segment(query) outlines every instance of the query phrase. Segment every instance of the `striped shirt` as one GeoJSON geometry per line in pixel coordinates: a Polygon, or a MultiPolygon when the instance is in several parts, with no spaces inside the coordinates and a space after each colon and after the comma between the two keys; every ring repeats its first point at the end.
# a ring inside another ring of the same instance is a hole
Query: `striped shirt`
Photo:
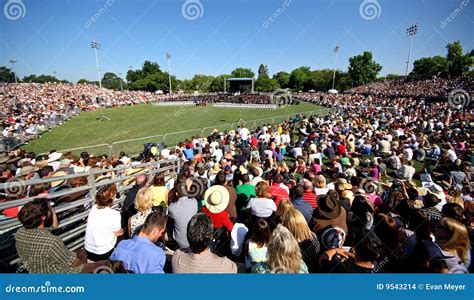
{"type": "Polygon", "coordinates": [[[316,202],[317,197],[315,193],[313,191],[309,190],[305,191],[303,196],[303,200],[309,203],[314,210],[317,206],[317,200],[316,202]]]}

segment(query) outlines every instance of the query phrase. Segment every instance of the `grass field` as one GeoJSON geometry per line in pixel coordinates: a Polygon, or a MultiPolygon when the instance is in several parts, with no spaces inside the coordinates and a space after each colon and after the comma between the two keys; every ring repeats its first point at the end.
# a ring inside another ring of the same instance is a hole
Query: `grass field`
{"type": "Polygon", "coordinates": [[[214,127],[220,130],[232,129],[240,119],[244,120],[250,128],[274,122],[280,122],[287,118],[289,114],[324,109],[319,106],[303,102],[298,105],[286,106],[276,110],[218,109],[210,106],[202,107],[159,107],[147,104],[108,109],[100,111],[83,113],[48,132],[21,148],[38,153],[46,153],[53,149],[60,151],[77,148],[73,152],[78,153],[86,150],[96,154],[109,153],[110,149],[108,145],[113,143],[112,152],[116,154],[122,151],[129,153],[137,153],[143,149],[143,142],[163,142],[169,146],[173,145],[179,141],[197,134],[208,135],[214,127]],[[98,121],[102,112],[110,121],[98,121]],[[140,139],[135,141],[118,142],[131,139],[140,139]],[[106,144],[99,147],[90,147],[99,144],[106,144]],[[160,135],[162,137],[145,138],[160,135]],[[252,120],[265,119],[258,121],[252,120]],[[175,132],[188,131],[181,133],[175,132]]]}

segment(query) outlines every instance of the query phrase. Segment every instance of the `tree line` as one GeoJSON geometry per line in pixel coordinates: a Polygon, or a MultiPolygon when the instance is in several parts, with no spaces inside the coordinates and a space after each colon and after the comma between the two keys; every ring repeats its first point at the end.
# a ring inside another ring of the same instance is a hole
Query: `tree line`
{"type": "MultiPolygon", "coordinates": [[[[290,89],[294,91],[326,91],[332,88],[334,70],[329,69],[313,70],[307,66],[302,66],[289,72],[280,71],[270,76],[268,66],[260,63],[256,74],[249,68],[238,67],[229,74],[223,74],[216,76],[201,74],[196,74],[190,79],[181,80],[171,75],[171,84],[174,92],[181,90],[188,92],[192,91],[209,92],[220,92],[224,90],[224,81],[228,78],[255,78],[255,91],[273,91],[277,89],[290,89]]],[[[415,60],[413,64],[413,69],[408,76],[408,80],[430,79],[434,76],[445,78],[449,78],[467,75],[473,76],[474,49],[464,54],[461,44],[457,41],[446,46],[447,52],[446,56],[440,56],[426,57],[415,60]]],[[[161,69],[157,62],[145,61],[140,69],[127,71],[126,82],[115,73],[107,72],[103,75],[101,82],[103,87],[116,90],[124,89],[154,92],[160,90],[165,93],[169,93],[169,74],[161,69]]],[[[383,77],[377,77],[383,67],[374,60],[372,52],[366,51],[358,55],[349,58],[349,66],[347,71],[335,70],[335,89],[343,90],[377,81],[406,79],[402,75],[390,74],[383,77]]],[[[18,82],[68,82],[49,75],[29,75],[21,79],[17,78],[18,82]]],[[[15,82],[14,73],[6,67],[0,67],[0,82],[15,82]]],[[[85,83],[98,84],[98,82],[81,79],[77,83],[85,83]]]]}

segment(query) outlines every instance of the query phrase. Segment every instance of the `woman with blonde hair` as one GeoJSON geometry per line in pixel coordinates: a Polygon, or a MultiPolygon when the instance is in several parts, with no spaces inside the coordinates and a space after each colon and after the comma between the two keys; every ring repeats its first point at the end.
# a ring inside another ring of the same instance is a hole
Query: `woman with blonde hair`
{"type": "Polygon", "coordinates": [[[314,191],[317,196],[327,194],[329,189],[327,188],[326,184],[326,180],[324,176],[322,175],[318,175],[313,179],[314,191]]]}
{"type": "Polygon", "coordinates": [[[466,226],[460,222],[452,218],[443,218],[436,229],[435,234],[436,242],[441,248],[446,256],[452,257],[445,260],[447,264],[450,273],[467,273],[471,262],[469,238],[466,226]]]}
{"type": "Polygon", "coordinates": [[[287,228],[291,232],[298,243],[302,256],[303,260],[307,266],[310,273],[313,273],[317,271],[318,263],[318,258],[320,250],[320,245],[316,234],[311,231],[306,220],[303,215],[300,211],[296,209],[291,207],[281,216],[281,224],[287,228]]]}
{"type": "Polygon", "coordinates": [[[293,205],[289,198],[282,198],[278,206],[275,214],[281,224],[283,214],[287,212],[289,210],[293,208],[293,205]]]}
{"type": "Polygon", "coordinates": [[[306,265],[302,259],[302,256],[297,242],[291,233],[287,228],[280,224],[274,229],[269,244],[268,242],[267,251],[268,256],[266,262],[257,263],[252,269],[252,273],[258,273],[262,274],[267,273],[308,273],[306,265]]]}
{"type": "Polygon", "coordinates": [[[152,200],[153,198],[153,194],[152,190],[148,187],[143,187],[145,188],[140,189],[137,194],[135,200],[135,206],[137,213],[131,217],[130,216],[128,227],[130,235],[133,236],[137,233],[138,229],[143,225],[148,215],[153,212],[153,204],[152,200]]]}

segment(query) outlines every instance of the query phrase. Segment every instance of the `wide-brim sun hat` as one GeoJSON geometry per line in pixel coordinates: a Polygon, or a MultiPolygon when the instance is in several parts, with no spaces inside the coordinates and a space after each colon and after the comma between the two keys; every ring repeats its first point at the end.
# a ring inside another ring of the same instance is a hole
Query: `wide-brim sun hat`
{"type": "Polygon", "coordinates": [[[219,213],[223,211],[227,208],[229,202],[230,196],[228,190],[223,186],[219,185],[215,185],[206,190],[204,197],[205,201],[205,207],[212,213],[219,213]]]}
{"type": "Polygon", "coordinates": [[[48,162],[53,162],[58,160],[62,157],[62,153],[57,152],[53,152],[48,155],[48,162]]]}
{"type": "Polygon", "coordinates": [[[444,201],[446,200],[446,196],[441,186],[435,183],[429,182],[422,182],[422,186],[426,189],[427,192],[433,195],[437,198],[442,201],[444,201]]]}
{"type": "MultiPolygon", "coordinates": [[[[60,171],[55,173],[51,176],[54,177],[63,177],[68,175],[67,173],[63,171],[60,171]]],[[[51,187],[56,187],[60,185],[66,181],[64,180],[59,180],[51,182],[51,187]]]]}
{"type": "Polygon", "coordinates": [[[338,202],[333,198],[327,195],[320,195],[317,200],[318,205],[315,211],[315,212],[314,216],[318,219],[322,219],[329,220],[337,219],[341,215],[342,211],[340,206],[338,202]]]}

